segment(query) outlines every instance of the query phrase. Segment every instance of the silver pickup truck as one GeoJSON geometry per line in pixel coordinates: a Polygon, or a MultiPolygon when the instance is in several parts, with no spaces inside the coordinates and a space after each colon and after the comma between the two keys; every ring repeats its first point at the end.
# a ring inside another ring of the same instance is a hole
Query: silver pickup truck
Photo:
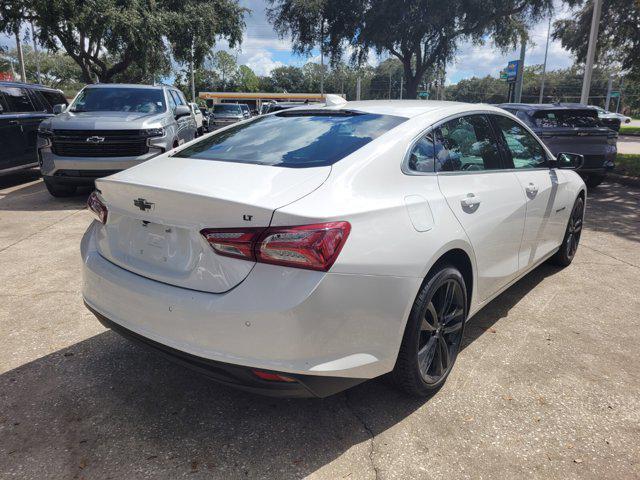
{"type": "Polygon", "coordinates": [[[88,86],[81,90],[69,106],[55,105],[54,112],[59,114],[43,121],[38,128],[38,159],[45,184],[52,196],[59,197],[73,195],[79,185],[92,185],[95,179],[106,176],[138,164],[178,146],[195,138],[197,129],[193,113],[182,92],[173,87],[117,84],[98,84],[88,86]]]}

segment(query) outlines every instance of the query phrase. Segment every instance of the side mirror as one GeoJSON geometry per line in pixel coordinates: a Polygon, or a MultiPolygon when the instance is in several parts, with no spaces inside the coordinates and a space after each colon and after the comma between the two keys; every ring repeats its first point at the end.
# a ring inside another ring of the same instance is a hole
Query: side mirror
{"type": "Polygon", "coordinates": [[[192,112],[190,107],[186,105],[179,105],[175,108],[174,113],[176,119],[177,119],[182,117],[191,115],[192,112]]]}
{"type": "Polygon", "coordinates": [[[53,106],[53,112],[54,114],[58,114],[62,113],[66,110],[67,106],[64,104],[57,104],[53,106]]]}
{"type": "Polygon", "coordinates": [[[565,152],[557,154],[555,162],[550,162],[552,167],[563,169],[572,169],[574,170],[579,169],[583,166],[584,162],[584,156],[580,154],[572,153],[563,153],[565,152]]]}

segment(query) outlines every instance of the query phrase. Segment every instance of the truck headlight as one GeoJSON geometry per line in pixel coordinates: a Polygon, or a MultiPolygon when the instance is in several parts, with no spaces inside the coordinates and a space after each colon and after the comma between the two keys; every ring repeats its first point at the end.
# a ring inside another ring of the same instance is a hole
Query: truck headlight
{"type": "Polygon", "coordinates": [[[37,132],[38,136],[45,138],[49,138],[53,136],[53,132],[50,128],[40,125],[38,128],[37,132]]]}
{"type": "Polygon", "coordinates": [[[146,129],[145,132],[146,136],[151,137],[161,137],[165,135],[165,131],[164,128],[160,127],[161,128],[154,128],[146,129]]]}

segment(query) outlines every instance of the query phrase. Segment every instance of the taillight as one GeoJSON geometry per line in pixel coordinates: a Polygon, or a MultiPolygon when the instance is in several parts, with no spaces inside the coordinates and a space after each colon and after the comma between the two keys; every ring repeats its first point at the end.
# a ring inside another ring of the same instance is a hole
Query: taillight
{"type": "Polygon", "coordinates": [[[92,213],[95,218],[103,224],[106,224],[108,212],[108,210],[106,206],[99,197],[98,193],[94,191],[89,196],[87,200],[87,206],[88,210],[92,213]]]}
{"type": "Polygon", "coordinates": [[[256,228],[242,229],[203,229],[201,233],[217,254],[265,263],[323,271],[328,271],[336,260],[350,232],[350,226],[348,222],[341,221],[299,226],[285,227],[274,227],[263,229],[256,228]]]}
{"type": "Polygon", "coordinates": [[[271,381],[286,382],[296,382],[293,378],[274,373],[266,372],[254,369],[251,371],[254,375],[263,380],[271,381]]]}

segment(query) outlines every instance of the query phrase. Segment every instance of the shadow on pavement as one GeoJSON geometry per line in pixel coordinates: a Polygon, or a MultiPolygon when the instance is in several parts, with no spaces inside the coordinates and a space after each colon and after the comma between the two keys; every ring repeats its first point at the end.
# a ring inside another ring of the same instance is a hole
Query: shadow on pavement
{"type": "Polygon", "coordinates": [[[613,183],[604,183],[597,188],[589,190],[587,196],[587,209],[585,221],[585,228],[608,233],[640,243],[640,217],[638,213],[640,206],[640,189],[613,183]]]}
{"type": "Polygon", "coordinates": [[[0,177],[0,210],[23,211],[40,211],[73,210],[83,208],[91,188],[87,187],[79,188],[77,195],[66,198],[55,198],[50,195],[41,179],[39,170],[31,169],[0,177]]]}
{"type": "MultiPolygon", "coordinates": [[[[173,478],[188,474],[190,478],[302,478],[316,471],[357,445],[395,425],[421,407],[429,408],[427,400],[410,398],[397,391],[384,379],[372,380],[328,399],[286,400],[257,396],[227,388],[129,342],[112,332],[106,332],[0,375],[0,471],[28,478],[173,478]]],[[[492,302],[467,325],[464,345],[468,346],[508,312],[516,303],[542,280],[558,270],[544,264],[492,302]]],[[[369,446],[365,445],[359,454],[367,455],[369,446]]],[[[353,472],[359,479],[365,472],[353,472]]]]}

